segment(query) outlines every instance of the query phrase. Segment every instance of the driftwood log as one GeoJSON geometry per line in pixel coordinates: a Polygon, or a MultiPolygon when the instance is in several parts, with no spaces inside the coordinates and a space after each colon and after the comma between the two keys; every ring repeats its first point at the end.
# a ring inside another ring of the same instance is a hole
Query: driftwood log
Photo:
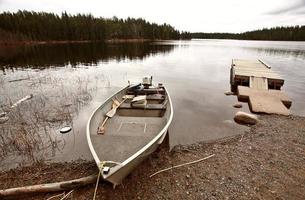
{"type": "Polygon", "coordinates": [[[1,190],[0,191],[0,199],[1,197],[10,196],[14,196],[27,194],[34,193],[59,192],[58,191],[70,190],[77,187],[84,186],[90,184],[95,183],[96,180],[98,175],[91,175],[86,177],[85,177],[68,181],[57,182],[55,183],[41,184],[30,186],[26,186],[22,187],[12,188],[1,190]]]}

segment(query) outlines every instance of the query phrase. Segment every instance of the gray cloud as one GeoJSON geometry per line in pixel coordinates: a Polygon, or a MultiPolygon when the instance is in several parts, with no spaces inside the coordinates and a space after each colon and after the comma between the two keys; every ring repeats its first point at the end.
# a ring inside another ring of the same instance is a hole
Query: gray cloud
{"type": "Polygon", "coordinates": [[[296,10],[295,14],[302,15],[304,15],[305,13],[305,6],[303,6],[303,7],[297,10],[296,10]]]}
{"type": "Polygon", "coordinates": [[[293,4],[287,6],[287,7],[274,10],[266,13],[267,14],[273,15],[277,15],[286,13],[291,14],[296,14],[300,15],[305,14],[305,0],[300,0],[293,2],[293,4]]]}

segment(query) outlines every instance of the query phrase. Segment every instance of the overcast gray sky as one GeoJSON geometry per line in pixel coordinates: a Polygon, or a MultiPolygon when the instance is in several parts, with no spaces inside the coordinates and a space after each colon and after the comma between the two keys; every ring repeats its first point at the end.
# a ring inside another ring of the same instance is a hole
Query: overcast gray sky
{"type": "Polygon", "coordinates": [[[120,18],[135,17],[141,17],[151,22],[162,23],[169,23],[179,30],[195,32],[240,32],[267,27],[271,27],[283,25],[305,25],[305,0],[183,0],[153,0],[149,1],[141,0],[110,0],[106,1],[102,0],[0,0],[0,11],[9,11],[14,12],[20,9],[23,10],[54,12],[59,14],[64,11],[72,14],[79,13],[91,13],[95,16],[111,17],[116,16],[120,18]]]}

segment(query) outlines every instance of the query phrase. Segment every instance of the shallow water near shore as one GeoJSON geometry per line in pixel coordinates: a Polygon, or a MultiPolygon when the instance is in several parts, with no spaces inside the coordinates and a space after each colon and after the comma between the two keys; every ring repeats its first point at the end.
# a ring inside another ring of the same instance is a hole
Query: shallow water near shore
{"type": "MultiPolygon", "coordinates": [[[[93,110],[114,92],[126,85],[128,80],[132,82],[140,81],[143,76],[152,75],[155,83],[162,82],[169,90],[174,105],[174,118],[169,131],[170,135],[170,145],[187,144],[203,141],[208,141],[243,133],[248,127],[238,125],[233,122],[234,114],[238,109],[232,107],[237,101],[236,96],[227,96],[223,93],[230,90],[229,80],[230,67],[232,58],[249,59],[262,59],[286,80],[283,89],[293,101],[291,109],[292,113],[298,115],[305,115],[305,42],[246,41],[226,40],[193,40],[191,41],[169,41],[150,43],[116,44],[89,43],[85,44],[65,44],[14,46],[0,48],[0,113],[7,110],[10,105],[27,95],[33,94],[33,98],[25,102],[9,113],[10,120],[0,125],[2,131],[0,139],[0,169],[6,169],[15,167],[20,164],[26,164],[39,160],[54,162],[74,160],[79,158],[91,160],[91,156],[86,141],[85,132],[87,121],[93,110]],[[22,133],[32,136],[30,142],[21,140],[16,143],[12,141],[22,133]],[[72,132],[63,135],[59,133],[59,129],[66,125],[72,125],[72,132]],[[9,134],[9,139],[3,137],[9,134]],[[12,144],[12,149],[6,146],[12,144]]],[[[243,104],[243,108],[239,110],[249,111],[247,104],[243,104]]]]}

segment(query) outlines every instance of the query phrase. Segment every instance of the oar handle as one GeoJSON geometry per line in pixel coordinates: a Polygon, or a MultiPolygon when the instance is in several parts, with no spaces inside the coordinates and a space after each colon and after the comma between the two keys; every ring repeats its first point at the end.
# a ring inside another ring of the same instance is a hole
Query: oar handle
{"type": "Polygon", "coordinates": [[[101,127],[105,127],[104,126],[109,117],[107,116],[103,122],[101,126],[101,127]]]}

